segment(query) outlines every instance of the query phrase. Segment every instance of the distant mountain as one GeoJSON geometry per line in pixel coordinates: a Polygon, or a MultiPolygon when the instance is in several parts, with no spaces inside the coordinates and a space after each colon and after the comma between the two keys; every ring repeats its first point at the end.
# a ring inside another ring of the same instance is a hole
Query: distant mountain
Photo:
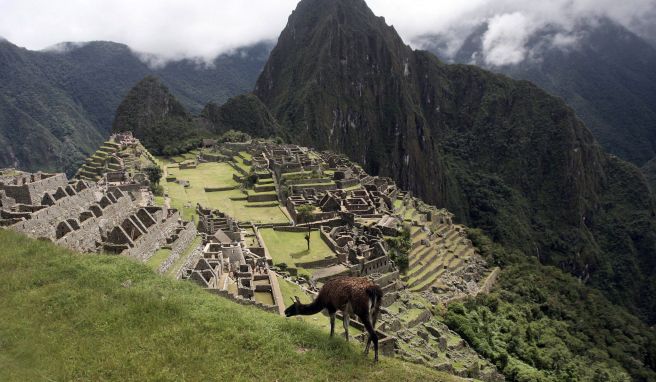
{"type": "Polygon", "coordinates": [[[518,81],[471,66],[444,64],[428,52],[411,50],[382,18],[374,16],[363,0],[303,0],[293,12],[257,82],[255,94],[270,108],[288,138],[294,142],[342,152],[361,163],[369,173],[393,177],[402,188],[409,189],[426,200],[453,211],[462,222],[483,229],[497,241],[535,257],[543,263],[557,265],[604,291],[612,301],[625,305],[651,323],[656,322],[656,227],[654,201],[638,168],[604,152],[589,131],[561,99],[551,96],[527,81],[518,81]]]}
{"type": "Polygon", "coordinates": [[[488,27],[483,24],[471,34],[452,59],[444,53],[444,44],[439,36],[422,37],[425,47],[442,58],[461,63],[478,65],[510,76],[516,79],[524,79],[533,82],[549,92],[563,98],[586,124],[607,151],[640,166],[656,156],[656,48],[624,27],[604,18],[596,23],[581,25],[575,34],[579,39],[574,45],[563,47],[552,44],[561,31],[553,27],[547,27],[533,37],[527,44],[530,56],[519,64],[499,66],[487,64],[483,51],[483,37],[488,27]]]}
{"type": "Polygon", "coordinates": [[[248,133],[252,136],[267,137],[275,135],[279,129],[277,123],[266,107],[254,94],[240,95],[229,99],[222,105],[211,102],[196,116],[189,112],[157,77],[147,76],[132,88],[118,106],[112,128],[112,132],[132,132],[150,152],[156,155],[171,156],[186,152],[198,146],[202,138],[216,137],[230,130],[236,130],[248,133]]]}
{"type": "Polygon", "coordinates": [[[6,41],[0,41],[0,142],[6,149],[0,151],[0,167],[13,166],[29,170],[52,170],[74,172],[81,162],[102,143],[110,131],[118,105],[134,85],[148,75],[156,75],[191,113],[200,113],[208,102],[223,103],[230,97],[250,91],[270,51],[270,44],[264,43],[240,49],[232,54],[220,56],[209,66],[186,60],[170,63],[160,68],[150,68],[125,45],[109,42],[93,42],[82,44],[64,43],[45,51],[30,51],[16,46],[6,41]]]}

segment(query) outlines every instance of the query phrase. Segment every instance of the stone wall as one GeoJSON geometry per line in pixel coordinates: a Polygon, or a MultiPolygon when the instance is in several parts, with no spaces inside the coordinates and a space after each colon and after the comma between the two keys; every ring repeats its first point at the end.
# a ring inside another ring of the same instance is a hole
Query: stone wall
{"type": "Polygon", "coordinates": [[[197,232],[196,226],[192,222],[188,222],[185,226],[183,230],[178,234],[178,239],[172,243],[171,248],[171,254],[160,266],[158,270],[159,273],[163,273],[167,272],[174,262],[178,260],[184,253],[196,236],[197,232]]]}
{"type": "Polygon", "coordinates": [[[150,229],[136,240],[134,247],[130,248],[120,254],[144,261],[150,257],[160,248],[167,244],[167,240],[174,232],[178,225],[180,217],[177,211],[160,223],[150,229]]]}
{"type": "Polygon", "coordinates": [[[16,203],[35,205],[40,205],[44,193],[62,188],[67,188],[68,182],[65,174],[46,174],[38,173],[36,174],[24,174],[18,175],[14,178],[18,184],[0,183],[0,190],[4,190],[7,196],[15,199],[16,203]],[[32,181],[32,177],[40,178],[32,181]]]}
{"type": "MultiPolygon", "coordinates": [[[[47,238],[52,240],[56,240],[56,226],[61,221],[69,219],[79,219],[81,213],[89,209],[90,206],[96,203],[96,197],[94,188],[90,188],[81,191],[73,196],[67,196],[55,201],[53,205],[42,209],[32,214],[30,218],[12,226],[11,229],[28,235],[37,238],[47,238]]],[[[39,199],[37,205],[41,204],[39,199]]]]}

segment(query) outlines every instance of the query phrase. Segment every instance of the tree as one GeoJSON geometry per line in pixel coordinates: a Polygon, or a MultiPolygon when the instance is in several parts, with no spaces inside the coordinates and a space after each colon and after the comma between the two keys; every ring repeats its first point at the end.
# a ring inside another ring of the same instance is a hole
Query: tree
{"type": "Polygon", "coordinates": [[[297,220],[300,222],[305,223],[309,222],[312,218],[315,207],[311,205],[307,204],[305,204],[300,206],[296,209],[297,211],[297,220]]]}
{"type": "MultiPolygon", "coordinates": [[[[296,210],[297,212],[297,221],[307,223],[312,220],[313,214],[315,207],[308,204],[299,206],[296,210]]],[[[311,232],[311,228],[308,224],[308,232],[304,237],[307,242],[307,249],[309,252],[310,248],[311,232]]]]}
{"type": "Polygon", "coordinates": [[[161,177],[162,177],[163,173],[162,169],[158,166],[154,165],[149,165],[143,169],[144,172],[152,184],[155,185],[159,184],[161,177]]]}
{"type": "Polygon", "coordinates": [[[400,236],[388,238],[386,241],[390,249],[391,258],[396,264],[398,266],[399,270],[403,272],[407,270],[409,265],[409,252],[410,254],[412,243],[411,238],[410,231],[404,228],[400,236]]]}

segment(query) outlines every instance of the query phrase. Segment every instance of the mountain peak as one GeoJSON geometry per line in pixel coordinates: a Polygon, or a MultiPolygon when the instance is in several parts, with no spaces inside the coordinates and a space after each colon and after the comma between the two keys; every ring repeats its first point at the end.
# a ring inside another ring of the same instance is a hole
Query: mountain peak
{"type": "MultiPolygon", "coordinates": [[[[649,257],[656,246],[656,236],[652,235],[653,224],[651,199],[645,182],[624,164],[611,158],[601,150],[590,132],[561,99],[551,96],[527,81],[517,81],[471,66],[443,64],[429,52],[412,50],[383,19],[375,16],[363,0],[302,0],[291,16],[257,83],[255,93],[269,108],[280,124],[284,135],[295,143],[341,152],[360,163],[369,174],[392,177],[400,186],[430,202],[453,211],[462,222],[484,229],[497,240],[602,285],[606,276],[601,270],[617,258],[625,258],[627,267],[649,257]],[[636,195],[622,199],[648,222],[638,241],[622,249],[605,244],[604,233],[594,225],[604,226],[607,219],[628,222],[626,212],[613,208],[602,209],[603,201],[630,194],[629,189],[635,190],[636,195]],[[610,182],[633,185],[611,196],[610,182]]],[[[622,296],[623,303],[656,317],[656,303],[646,303],[634,289],[604,287],[611,296],[622,296]]],[[[628,273],[617,285],[630,285],[628,273]]]]}

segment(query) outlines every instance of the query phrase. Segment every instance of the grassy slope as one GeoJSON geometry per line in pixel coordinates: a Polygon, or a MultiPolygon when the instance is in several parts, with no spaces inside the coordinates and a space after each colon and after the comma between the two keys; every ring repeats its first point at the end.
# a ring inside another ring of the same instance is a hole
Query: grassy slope
{"type": "Polygon", "coordinates": [[[11,232],[0,230],[0,241],[5,249],[0,254],[0,302],[0,380],[188,380],[251,380],[263,378],[270,380],[457,380],[422,367],[386,358],[378,366],[363,356],[359,349],[339,339],[330,340],[323,332],[306,324],[235,304],[204,292],[194,285],[157,276],[145,266],[121,257],[75,254],[48,243],[31,240],[11,232]],[[244,360],[253,360],[245,366],[244,360]]]}

